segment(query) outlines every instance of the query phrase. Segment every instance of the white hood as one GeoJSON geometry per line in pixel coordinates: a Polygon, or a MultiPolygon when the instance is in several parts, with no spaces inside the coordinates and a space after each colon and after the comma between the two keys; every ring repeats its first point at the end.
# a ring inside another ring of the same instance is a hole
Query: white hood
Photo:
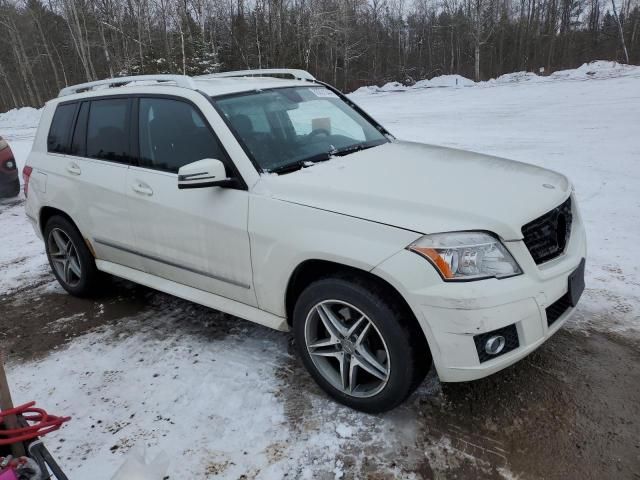
{"type": "Polygon", "coordinates": [[[284,175],[264,175],[254,189],[255,193],[263,194],[285,201],[356,217],[422,233],[430,233],[467,230],[485,230],[494,232],[506,240],[522,239],[521,226],[561,204],[569,195],[571,186],[567,178],[558,173],[528,164],[461,150],[409,142],[394,142],[328,161],[284,175]]]}

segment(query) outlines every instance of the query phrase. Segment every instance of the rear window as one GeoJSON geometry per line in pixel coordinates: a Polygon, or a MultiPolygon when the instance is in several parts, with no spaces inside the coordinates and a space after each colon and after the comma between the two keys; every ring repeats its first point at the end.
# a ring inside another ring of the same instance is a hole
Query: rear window
{"type": "Polygon", "coordinates": [[[53,119],[47,139],[47,146],[48,152],[65,154],[69,152],[69,143],[72,124],[77,106],[76,102],[71,104],[59,105],[56,110],[53,119]]]}
{"type": "Polygon", "coordinates": [[[129,143],[129,99],[119,99],[94,100],[91,103],[87,128],[86,155],[91,158],[121,162],[127,162],[130,156],[129,143]]]}

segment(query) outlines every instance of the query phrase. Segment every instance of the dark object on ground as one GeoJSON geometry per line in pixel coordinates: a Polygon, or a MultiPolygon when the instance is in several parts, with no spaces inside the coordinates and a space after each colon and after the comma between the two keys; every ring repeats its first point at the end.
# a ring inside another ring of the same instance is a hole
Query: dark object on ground
{"type": "Polygon", "coordinates": [[[5,197],[13,197],[18,195],[20,191],[20,186],[19,175],[16,162],[12,151],[8,143],[0,136],[0,198],[5,197]]]}

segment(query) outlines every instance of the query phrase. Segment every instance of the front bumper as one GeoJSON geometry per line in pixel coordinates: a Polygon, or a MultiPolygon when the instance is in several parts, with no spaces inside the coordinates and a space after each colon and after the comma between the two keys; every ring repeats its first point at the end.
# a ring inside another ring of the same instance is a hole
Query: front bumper
{"type": "Polygon", "coordinates": [[[546,309],[567,294],[569,277],[586,257],[586,239],[581,219],[576,209],[569,243],[562,255],[544,264],[536,265],[522,241],[506,242],[507,247],[524,271],[524,275],[500,280],[494,279],[460,283],[443,282],[432,267],[416,255],[407,251],[400,252],[377,267],[373,272],[386,279],[398,289],[413,310],[425,333],[440,380],[444,382],[468,381],[485,377],[515,363],[536,349],[556,332],[574,312],[575,308],[567,308],[554,322],[548,322],[546,309]],[[519,344],[517,348],[481,363],[473,336],[510,326],[515,326],[519,344]]]}

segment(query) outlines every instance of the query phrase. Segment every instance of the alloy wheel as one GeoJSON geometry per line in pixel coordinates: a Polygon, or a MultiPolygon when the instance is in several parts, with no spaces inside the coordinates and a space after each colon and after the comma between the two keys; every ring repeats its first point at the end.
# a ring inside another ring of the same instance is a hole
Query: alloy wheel
{"type": "Polygon", "coordinates": [[[389,352],[384,339],[375,325],[364,313],[354,306],[346,302],[338,300],[325,300],[315,305],[308,313],[305,324],[305,337],[306,347],[312,361],[320,373],[333,387],[350,396],[364,398],[376,395],[387,385],[391,368],[389,352]]]}
{"type": "Polygon", "coordinates": [[[77,286],[81,280],[82,276],[82,270],[77,250],[69,236],[62,229],[56,228],[50,232],[47,242],[49,255],[52,264],[59,278],[63,280],[68,286],[73,287],[77,286]]]}

